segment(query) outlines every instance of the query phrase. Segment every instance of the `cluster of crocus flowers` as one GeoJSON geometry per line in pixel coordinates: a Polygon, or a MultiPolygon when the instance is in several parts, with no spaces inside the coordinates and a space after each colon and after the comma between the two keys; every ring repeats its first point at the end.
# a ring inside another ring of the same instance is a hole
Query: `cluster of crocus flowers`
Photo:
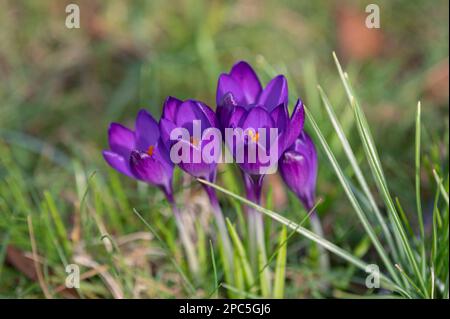
{"type": "MultiPolygon", "coordinates": [[[[238,129],[245,133],[232,136],[232,144],[228,139],[224,139],[230,153],[236,160],[242,153],[242,158],[237,162],[242,173],[244,186],[247,198],[257,204],[261,203],[262,187],[265,175],[275,172],[278,166],[285,183],[298,197],[309,211],[314,205],[317,168],[317,155],[312,141],[303,129],[305,118],[305,113],[302,101],[298,99],[290,116],[288,108],[288,87],[286,78],[282,75],[276,76],[263,88],[255,72],[247,62],[239,62],[232,67],[231,72],[221,74],[218,81],[216,96],[216,113],[204,103],[196,100],[183,101],[169,96],[164,103],[162,116],[158,124],[146,111],[139,111],[134,132],[118,124],[111,124],[109,135],[110,151],[104,151],[105,160],[118,171],[128,176],[159,187],[173,206],[175,215],[180,216],[173,197],[172,184],[173,168],[175,164],[193,177],[215,183],[219,154],[212,154],[210,158],[204,158],[205,150],[213,141],[202,138],[213,130],[221,130],[223,138],[228,129],[238,129]],[[187,150],[188,160],[182,160],[174,163],[173,156],[183,150],[187,150]],[[174,131],[182,128],[188,137],[174,135],[174,131]],[[199,125],[201,139],[195,137],[196,123],[199,125]],[[251,150],[255,150],[260,156],[251,157],[251,150]],[[270,161],[261,161],[268,153],[270,157],[270,161]],[[276,134],[265,134],[269,131],[276,134]]],[[[264,242],[264,229],[262,215],[247,206],[250,247],[250,252],[256,269],[264,268],[263,276],[270,282],[270,274],[265,264],[267,260],[264,242]]],[[[223,215],[214,190],[208,186],[204,187],[209,197],[220,236],[220,240],[229,261],[228,267],[232,267],[233,250],[226,229],[223,215]]],[[[190,266],[195,270],[198,267],[192,245],[184,233],[183,226],[178,224],[190,266]]]]}

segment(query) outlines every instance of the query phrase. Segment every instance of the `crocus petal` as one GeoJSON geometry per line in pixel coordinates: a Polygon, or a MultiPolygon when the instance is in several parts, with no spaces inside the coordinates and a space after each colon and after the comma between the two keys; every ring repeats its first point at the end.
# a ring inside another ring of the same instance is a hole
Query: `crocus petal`
{"type": "Polygon", "coordinates": [[[232,93],[235,99],[238,104],[244,106],[246,105],[243,91],[238,82],[228,74],[220,74],[217,87],[216,98],[216,102],[218,106],[222,102],[223,98],[226,93],[232,93]]]}
{"type": "Polygon", "coordinates": [[[255,72],[252,68],[248,63],[244,61],[240,61],[233,66],[231,70],[230,75],[239,85],[241,87],[246,104],[251,104],[255,103],[258,97],[262,90],[262,87],[258,78],[255,72]]]}
{"type": "Polygon", "coordinates": [[[217,105],[216,112],[217,117],[222,133],[224,133],[224,129],[229,126],[228,125],[229,120],[234,108],[238,105],[237,104],[232,93],[231,92],[224,94],[222,101],[217,105]]]}
{"type": "MultiPolygon", "coordinates": [[[[256,142],[257,143],[259,148],[270,151],[272,144],[278,136],[279,132],[274,137],[271,133],[271,129],[276,127],[273,120],[267,111],[261,107],[254,107],[248,112],[247,116],[243,122],[242,127],[245,133],[249,133],[249,130],[252,130],[254,134],[259,134],[260,138],[256,142]],[[266,136],[265,139],[261,137],[266,136]],[[264,128],[265,132],[262,131],[264,128]]],[[[256,141],[252,141],[250,138],[249,143],[253,143],[256,141]]]]}
{"type": "Polygon", "coordinates": [[[275,127],[274,122],[270,115],[269,114],[264,108],[258,106],[253,108],[249,111],[249,112],[242,125],[242,128],[245,130],[251,128],[257,131],[258,129],[263,128],[270,128],[275,127]]]}
{"type": "Polygon", "coordinates": [[[154,158],[161,163],[166,172],[167,176],[172,176],[173,174],[174,165],[170,158],[169,150],[167,148],[163,142],[161,138],[157,141],[157,145],[155,151],[153,155],[154,158]]]}
{"type": "Polygon", "coordinates": [[[242,131],[242,135],[238,134],[240,132],[226,130],[227,127],[233,129],[238,128],[242,128],[242,125],[247,115],[247,111],[243,107],[237,106],[233,110],[227,124],[226,123],[223,137],[224,138],[228,148],[233,156],[237,155],[236,154],[236,150],[243,147],[244,139],[243,129],[242,131]],[[227,132],[233,134],[233,137],[227,137],[227,132]],[[235,132],[239,135],[235,135],[235,132]],[[232,142],[232,145],[228,144],[232,142]]]}
{"type": "Polygon", "coordinates": [[[209,123],[209,126],[207,127],[217,127],[219,126],[217,118],[215,113],[209,106],[204,103],[200,102],[197,102],[197,104],[200,109],[203,113],[207,119],[209,123]]]}
{"type": "Polygon", "coordinates": [[[220,134],[217,134],[217,130],[213,127],[214,128],[208,128],[203,131],[202,139],[200,142],[202,161],[205,161],[207,163],[218,163],[220,159],[222,149],[222,138],[220,134]]]}
{"type": "Polygon", "coordinates": [[[129,161],[130,169],[134,176],[139,179],[150,184],[167,187],[170,183],[171,177],[167,175],[165,170],[159,161],[147,154],[136,150],[132,150],[129,161]]]}
{"type": "Polygon", "coordinates": [[[136,120],[135,128],[136,144],[136,148],[142,151],[146,152],[149,146],[155,146],[160,136],[158,124],[155,120],[146,110],[143,109],[139,111],[136,120]]]}
{"type": "Polygon", "coordinates": [[[211,173],[214,172],[216,168],[217,164],[216,162],[208,163],[205,162],[202,157],[202,151],[203,147],[201,146],[196,147],[187,141],[183,140],[179,140],[178,143],[185,144],[187,149],[189,150],[189,154],[182,154],[182,160],[178,164],[180,168],[189,174],[195,177],[209,179],[211,175],[215,175],[211,173]],[[199,161],[193,160],[198,157],[199,161]]]}
{"type": "Polygon", "coordinates": [[[242,163],[238,163],[239,167],[247,174],[254,176],[258,176],[262,175],[267,174],[272,167],[276,166],[279,158],[276,157],[274,162],[271,162],[269,158],[263,163],[260,158],[260,154],[264,154],[269,155],[265,147],[260,144],[256,144],[256,157],[250,160],[249,154],[249,150],[248,145],[244,145],[244,160],[242,163]],[[270,165],[273,164],[273,166],[270,165]]]}
{"type": "Polygon", "coordinates": [[[121,173],[130,177],[134,177],[130,170],[128,162],[125,158],[118,154],[110,151],[106,150],[102,152],[104,158],[109,165],[116,170],[121,173]]]}
{"type": "Polygon", "coordinates": [[[163,118],[161,118],[159,124],[159,126],[161,137],[162,142],[165,146],[169,152],[171,147],[175,141],[170,140],[170,135],[172,131],[173,130],[177,127],[173,122],[167,119],[163,118]]]}
{"type": "Polygon", "coordinates": [[[243,107],[237,106],[232,111],[226,127],[232,128],[241,127],[242,127],[244,121],[248,113],[243,107]]]}
{"type": "Polygon", "coordinates": [[[279,164],[280,173],[288,187],[293,191],[302,202],[306,209],[309,210],[314,206],[317,174],[317,167],[318,163],[316,150],[313,142],[306,132],[302,132],[293,145],[283,155],[279,164]]]}
{"type": "Polygon", "coordinates": [[[117,123],[111,123],[108,132],[108,138],[109,142],[110,150],[124,157],[124,158],[128,158],[131,150],[135,148],[135,135],[133,131],[122,125],[117,123]]]}
{"type": "Polygon", "coordinates": [[[279,133],[286,130],[288,126],[289,120],[289,115],[288,111],[287,104],[283,103],[274,108],[270,115],[275,123],[275,124],[279,131],[279,133]]]}
{"type": "Polygon", "coordinates": [[[175,121],[176,113],[178,108],[182,103],[182,101],[174,97],[170,96],[165,100],[163,107],[163,111],[162,118],[168,119],[169,120],[173,122],[175,121]]]}
{"type": "Polygon", "coordinates": [[[199,103],[193,100],[187,100],[180,105],[177,112],[175,124],[179,127],[183,127],[189,130],[192,135],[193,121],[196,120],[200,121],[202,130],[206,128],[211,127],[211,123],[199,103]]]}
{"type": "Polygon", "coordinates": [[[285,133],[284,140],[285,149],[291,146],[303,130],[304,126],[305,118],[305,113],[304,106],[301,100],[298,99],[289,122],[288,128],[285,133]]]}
{"type": "Polygon", "coordinates": [[[276,156],[275,162],[279,160],[280,152],[275,153],[271,152],[274,143],[278,138],[278,133],[275,137],[271,132],[270,128],[276,128],[273,120],[269,113],[262,107],[256,106],[239,118],[239,114],[236,112],[238,118],[240,123],[238,127],[241,127],[245,133],[241,138],[245,141],[239,140],[237,136],[234,140],[234,146],[231,151],[235,158],[239,151],[244,157],[242,163],[238,163],[241,169],[248,174],[255,175],[265,174],[264,173],[269,166],[268,158],[262,157],[262,153],[268,156],[276,156]],[[254,134],[258,134],[258,138],[254,139],[250,136],[248,130],[252,129],[254,134]],[[265,129],[265,132],[264,132],[260,129],[265,129]]]}
{"type": "Polygon", "coordinates": [[[258,100],[258,105],[264,105],[266,109],[270,112],[279,105],[283,103],[288,104],[288,87],[286,78],[282,75],[278,75],[278,76],[274,78],[270,81],[262,92],[258,100]]]}

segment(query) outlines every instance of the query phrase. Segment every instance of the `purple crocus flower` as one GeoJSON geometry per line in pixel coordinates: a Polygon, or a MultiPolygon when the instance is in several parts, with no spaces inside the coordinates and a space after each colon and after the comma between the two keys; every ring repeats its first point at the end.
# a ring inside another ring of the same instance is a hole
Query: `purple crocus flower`
{"type": "Polygon", "coordinates": [[[315,202],[316,180],[317,178],[318,162],[316,149],[312,140],[304,130],[293,144],[282,156],[279,163],[279,167],[282,178],[287,185],[296,195],[301,201],[307,210],[311,210],[314,206],[315,202]]]}
{"type": "Polygon", "coordinates": [[[130,177],[158,187],[162,190],[171,206],[184,248],[186,253],[189,266],[194,276],[198,276],[199,265],[194,246],[182,222],[180,212],[177,207],[173,195],[172,181],[174,164],[171,161],[167,149],[163,143],[160,134],[159,125],[151,115],[145,110],[140,110],[137,116],[134,131],[118,123],[112,123],[109,128],[108,134],[108,138],[110,150],[103,151],[103,156],[109,165],[121,173],[130,177]]]}
{"type": "MultiPolygon", "coordinates": [[[[178,152],[176,149],[180,145],[188,150],[188,156],[181,156],[181,161],[177,164],[180,168],[192,176],[214,182],[216,177],[217,163],[220,155],[221,137],[214,134],[219,126],[217,120],[216,115],[210,107],[200,101],[192,100],[182,101],[173,97],[168,97],[164,104],[162,117],[160,121],[160,128],[163,142],[168,150],[173,161],[178,152]],[[184,128],[186,135],[173,140],[172,134],[174,130],[179,131],[184,128]],[[214,145],[213,152],[205,152],[205,148],[214,145]],[[210,138],[205,137],[210,133],[210,138]]],[[[202,184],[209,198],[220,235],[220,238],[229,262],[229,268],[233,269],[233,252],[230,239],[227,232],[225,220],[219,204],[215,190],[209,186],[202,184]]]]}
{"type": "MultiPolygon", "coordinates": [[[[294,143],[282,156],[279,163],[280,174],[290,190],[294,192],[307,211],[314,209],[316,196],[316,184],[318,168],[318,161],[316,149],[312,140],[304,130],[295,141],[294,143]]],[[[310,223],[313,230],[319,236],[324,237],[322,225],[315,210],[310,213],[310,223]]],[[[319,247],[319,261],[321,270],[324,274],[328,273],[329,267],[329,255],[323,247],[319,247]]],[[[323,287],[328,287],[325,282],[323,287]]]]}
{"type": "Polygon", "coordinates": [[[229,74],[221,74],[218,82],[216,99],[217,105],[217,115],[223,133],[228,128],[239,128],[250,133],[250,136],[244,136],[240,139],[235,140],[235,144],[230,148],[235,158],[238,151],[242,151],[244,158],[243,162],[237,161],[241,169],[249,175],[261,175],[263,171],[271,169],[259,161],[259,155],[256,161],[252,162],[248,160],[250,144],[257,143],[257,152],[263,152],[270,155],[273,147],[277,147],[275,154],[277,158],[271,159],[270,164],[276,163],[283,152],[292,144],[303,129],[304,119],[304,109],[302,101],[298,99],[291,117],[289,117],[288,106],[288,88],[286,79],[283,75],[279,75],[272,79],[263,90],[255,71],[248,63],[241,61],[234,65],[229,74]],[[260,138],[259,129],[265,129],[265,138],[260,138]],[[277,129],[277,136],[271,136],[270,129],[277,129]]]}
{"type": "Polygon", "coordinates": [[[220,155],[220,139],[213,135],[208,138],[203,139],[208,133],[212,133],[218,128],[218,124],[216,116],[213,110],[208,106],[200,101],[192,100],[181,101],[173,97],[168,97],[164,103],[163,114],[160,123],[160,128],[163,141],[169,152],[175,144],[179,143],[190,151],[182,157],[178,165],[189,174],[195,177],[204,179],[214,182],[218,159],[220,155]],[[185,137],[181,137],[174,141],[170,137],[172,131],[180,128],[185,129],[187,133],[185,137]],[[206,147],[211,146],[210,143],[216,143],[215,153],[204,152],[206,147]]]}
{"type": "MultiPolygon", "coordinates": [[[[255,72],[247,62],[242,61],[235,64],[229,73],[221,74],[218,81],[216,98],[217,104],[217,114],[223,133],[228,128],[238,128],[249,131],[250,135],[233,139],[233,145],[227,145],[236,160],[239,151],[244,155],[243,161],[237,160],[243,174],[248,198],[257,203],[260,203],[261,189],[265,172],[270,170],[272,164],[277,162],[284,151],[292,145],[303,129],[305,114],[302,100],[298,100],[290,118],[288,110],[288,88],[286,78],[282,75],[276,76],[263,88],[255,72]],[[249,161],[249,151],[252,144],[257,144],[257,161],[249,161]],[[259,152],[269,153],[270,161],[264,164],[260,162],[259,152]],[[263,139],[258,133],[260,129],[266,129],[266,135],[263,139]],[[270,129],[277,129],[277,135],[274,139],[270,133],[270,129]],[[272,159],[271,153],[276,146],[276,158],[272,159]]],[[[228,144],[225,133],[225,139],[228,144]]]]}
{"type": "Polygon", "coordinates": [[[109,148],[111,149],[103,151],[103,155],[108,164],[116,170],[123,174],[135,179],[160,187],[166,195],[172,200],[172,185],[173,165],[164,146],[160,137],[160,133],[158,124],[152,116],[144,109],[139,111],[136,119],[134,131],[118,123],[112,123],[109,128],[108,134],[109,148]]]}
{"type": "MultiPolygon", "coordinates": [[[[288,108],[288,87],[286,78],[282,75],[276,76],[263,88],[255,72],[248,63],[242,61],[235,64],[229,73],[221,74],[218,81],[216,97],[218,119],[228,147],[243,173],[244,183],[247,198],[255,203],[260,204],[264,176],[269,172],[273,172],[276,164],[285,150],[291,146],[302,131],[305,117],[302,100],[298,100],[290,118],[288,108]],[[227,136],[227,128],[241,129],[248,134],[235,136],[231,141],[227,136]],[[265,131],[265,136],[259,133],[265,131]],[[243,158],[238,157],[243,153],[243,158]]],[[[250,252],[254,265],[259,265],[258,254],[262,259],[262,263],[266,261],[266,256],[264,240],[264,228],[262,215],[251,208],[246,208],[248,219],[250,252]]],[[[270,275],[267,268],[262,272],[268,286],[270,286],[270,275]]],[[[269,292],[263,290],[263,296],[269,292]]]]}

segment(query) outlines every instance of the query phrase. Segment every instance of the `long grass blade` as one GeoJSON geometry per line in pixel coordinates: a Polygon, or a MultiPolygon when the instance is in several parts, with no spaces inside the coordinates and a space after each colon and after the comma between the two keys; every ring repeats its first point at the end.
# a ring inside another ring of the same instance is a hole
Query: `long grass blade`
{"type": "Polygon", "coordinates": [[[444,186],[443,183],[442,179],[436,171],[436,170],[433,169],[433,174],[435,179],[438,184],[439,187],[441,191],[441,193],[443,197],[447,204],[448,206],[449,204],[449,195],[447,191],[446,191],[444,186]]]}
{"type": "Polygon", "coordinates": [[[232,241],[236,250],[241,265],[243,269],[244,276],[247,286],[249,287],[253,286],[255,280],[251,268],[250,264],[243,245],[239,237],[235,228],[227,217],[226,221],[228,230],[232,241]]]}
{"type": "Polygon", "coordinates": [[[283,226],[279,236],[279,243],[280,249],[278,250],[275,271],[274,285],[273,296],[274,298],[278,298],[280,299],[284,297],[284,293],[285,275],[286,267],[287,247],[286,243],[287,235],[286,227],[283,226]]]}
{"type": "Polygon", "coordinates": [[[415,142],[415,176],[416,206],[419,226],[421,247],[421,258],[422,276],[425,277],[426,268],[425,245],[425,232],[424,227],[422,206],[421,199],[421,147],[421,104],[419,100],[417,107],[416,119],[415,142]]]}

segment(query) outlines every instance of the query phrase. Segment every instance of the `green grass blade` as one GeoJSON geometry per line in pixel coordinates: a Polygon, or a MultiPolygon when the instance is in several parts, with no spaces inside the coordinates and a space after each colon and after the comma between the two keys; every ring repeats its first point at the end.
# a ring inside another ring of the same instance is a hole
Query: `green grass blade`
{"type": "Polygon", "coordinates": [[[243,245],[239,237],[235,228],[227,217],[226,221],[228,230],[237,253],[241,265],[243,269],[244,276],[247,286],[249,287],[253,286],[254,282],[254,276],[243,245]]]}
{"type": "Polygon", "coordinates": [[[422,277],[425,277],[426,268],[425,245],[425,234],[423,218],[423,214],[421,200],[421,175],[420,177],[421,169],[421,104],[419,101],[417,107],[416,119],[415,142],[415,180],[416,202],[419,227],[420,234],[421,248],[421,259],[422,273],[422,277]]]}
{"type": "Polygon", "coordinates": [[[271,284],[270,280],[271,280],[269,272],[269,268],[266,266],[268,265],[266,256],[265,256],[263,251],[260,248],[258,251],[258,260],[259,278],[261,293],[264,299],[265,298],[269,298],[271,295],[271,284]]]}
{"type": "Polygon", "coordinates": [[[237,252],[235,250],[233,253],[233,282],[235,287],[242,291],[246,290],[245,285],[245,281],[243,272],[243,268],[241,264],[240,259],[237,252]]]}
{"type": "Polygon", "coordinates": [[[408,220],[405,212],[400,202],[399,198],[396,197],[395,199],[396,205],[398,209],[399,215],[408,232],[410,236],[414,236],[414,232],[408,220]]]}
{"type": "Polygon", "coordinates": [[[208,300],[211,296],[215,295],[216,298],[220,297],[218,291],[221,284],[218,281],[218,277],[217,268],[216,266],[214,249],[211,239],[209,242],[210,248],[210,253],[213,270],[215,287],[214,286],[214,290],[210,293],[208,300]]]}
{"type": "Polygon", "coordinates": [[[70,253],[71,250],[68,241],[68,233],[65,227],[52,196],[48,191],[45,191],[44,194],[47,206],[53,221],[55,225],[56,232],[58,236],[58,240],[62,245],[63,246],[66,253],[70,253]]]}
{"type": "Polygon", "coordinates": [[[422,241],[424,240],[425,236],[423,217],[422,207],[421,200],[421,183],[420,170],[421,162],[420,158],[421,150],[421,104],[419,101],[417,107],[416,123],[415,146],[415,180],[416,200],[418,219],[422,241]]]}
{"type": "Polygon", "coordinates": [[[286,269],[287,247],[286,243],[287,235],[287,231],[285,226],[283,226],[280,233],[279,238],[279,243],[280,249],[278,250],[275,271],[274,283],[273,296],[274,298],[278,298],[280,299],[284,297],[285,273],[286,269]]]}
{"type": "Polygon", "coordinates": [[[250,299],[261,299],[262,297],[239,289],[236,287],[226,284],[222,284],[221,286],[230,291],[233,295],[240,296],[241,298],[250,299]]]}
{"type": "Polygon", "coordinates": [[[449,195],[445,188],[443,184],[443,180],[442,179],[434,169],[433,170],[433,174],[436,181],[437,182],[440,189],[442,195],[447,204],[447,207],[449,204],[449,195]]]}
{"type": "Polygon", "coordinates": [[[406,278],[411,285],[421,297],[425,297],[425,296],[421,290],[415,283],[406,273],[400,266],[401,265],[396,264],[395,266],[404,277],[405,278],[406,278]]]}

